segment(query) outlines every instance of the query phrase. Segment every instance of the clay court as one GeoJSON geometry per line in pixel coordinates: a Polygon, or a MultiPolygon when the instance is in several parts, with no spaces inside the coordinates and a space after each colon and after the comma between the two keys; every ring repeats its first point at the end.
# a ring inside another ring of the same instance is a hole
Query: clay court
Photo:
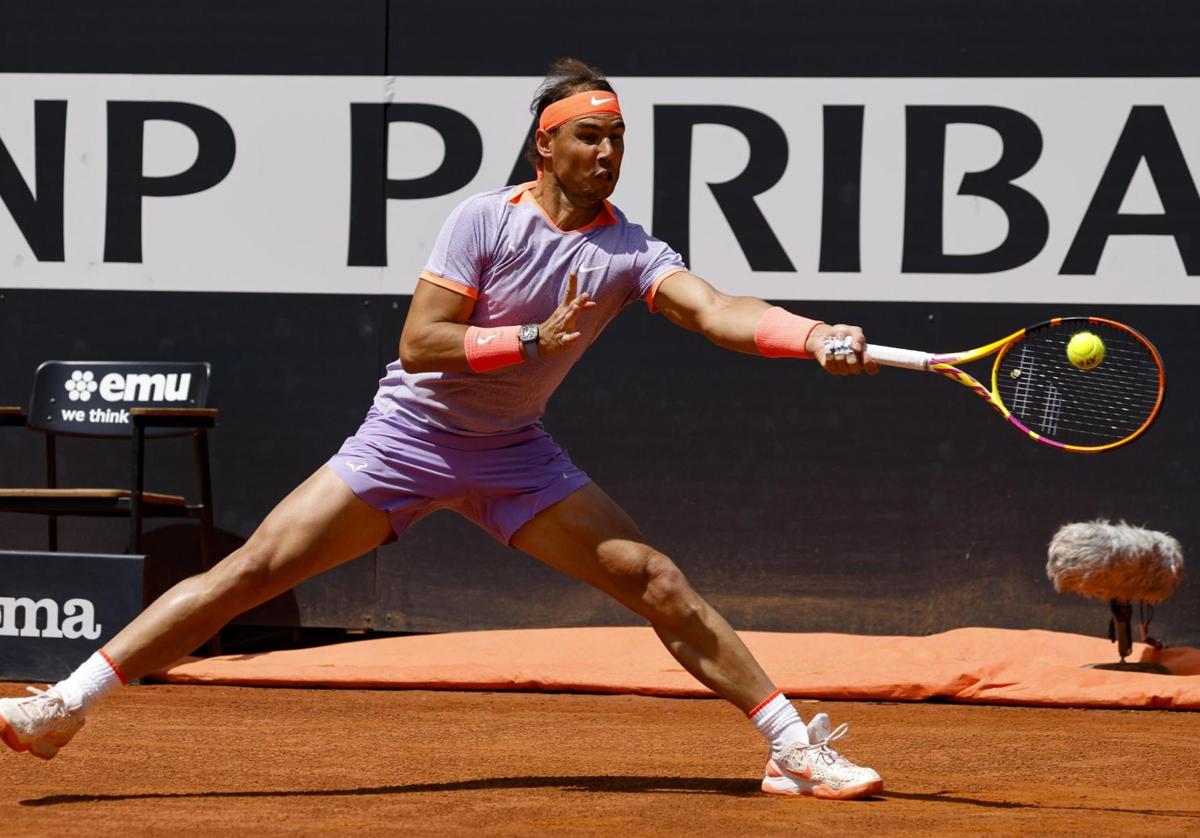
{"type": "MultiPolygon", "coordinates": [[[[13,836],[159,834],[186,829],[193,834],[587,834],[662,835],[731,834],[945,834],[1182,835],[1200,832],[1200,793],[1196,779],[1200,713],[1175,711],[1050,709],[917,703],[807,702],[799,705],[804,716],[823,710],[852,726],[846,753],[868,757],[888,784],[878,799],[844,803],[772,798],[758,792],[764,745],[735,710],[719,700],[556,694],[285,689],[151,685],[122,690],[93,714],[84,730],[58,758],[49,763],[5,752],[0,760],[4,833],[13,836]]],[[[13,696],[22,685],[4,684],[0,691],[13,696]]]]}

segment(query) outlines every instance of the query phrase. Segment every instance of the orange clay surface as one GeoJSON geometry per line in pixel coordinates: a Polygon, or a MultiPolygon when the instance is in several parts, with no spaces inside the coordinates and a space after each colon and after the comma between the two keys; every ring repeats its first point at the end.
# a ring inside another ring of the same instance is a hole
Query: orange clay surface
{"type": "MultiPolygon", "coordinates": [[[[122,689],[94,712],[80,734],[50,763],[6,751],[0,754],[0,833],[8,836],[170,834],[337,835],[766,835],[1157,835],[1200,834],[1200,712],[1034,708],[919,703],[799,702],[802,716],[826,710],[836,723],[850,722],[850,738],[841,742],[845,754],[882,772],[886,790],[869,801],[837,802],[771,797],[759,792],[765,745],[741,714],[720,700],[591,695],[249,688],[153,685],[122,689]]],[[[2,695],[20,695],[23,685],[0,684],[2,695]]]]}

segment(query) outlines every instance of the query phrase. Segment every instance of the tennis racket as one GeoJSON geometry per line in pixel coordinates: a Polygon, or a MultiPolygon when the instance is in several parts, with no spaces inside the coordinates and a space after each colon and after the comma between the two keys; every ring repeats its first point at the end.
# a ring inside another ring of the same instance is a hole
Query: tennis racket
{"type": "Polygon", "coordinates": [[[1062,317],[1030,326],[989,344],[964,352],[937,354],[871,344],[867,349],[873,359],[882,365],[935,372],[971,389],[995,408],[1015,428],[1037,442],[1074,452],[1097,453],[1123,446],[1140,436],[1156,418],[1163,402],[1165,378],[1163,362],[1157,350],[1144,336],[1124,324],[1097,317],[1062,317]],[[1105,347],[1103,360],[1091,370],[1081,369],[1070,363],[1066,346],[1074,334],[1085,330],[1100,337],[1105,347]],[[956,365],[995,355],[990,389],[956,365]]]}

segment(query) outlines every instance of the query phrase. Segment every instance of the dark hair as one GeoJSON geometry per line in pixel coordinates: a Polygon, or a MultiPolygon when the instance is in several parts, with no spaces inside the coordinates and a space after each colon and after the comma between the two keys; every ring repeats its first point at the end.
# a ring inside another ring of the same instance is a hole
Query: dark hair
{"type": "MultiPolygon", "coordinates": [[[[557,101],[579,93],[594,90],[599,90],[616,93],[603,73],[597,68],[577,59],[564,57],[555,61],[550,67],[544,80],[539,87],[529,108],[537,121],[547,107],[557,101]]],[[[541,159],[537,149],[535,136],[531,133],[526,152],[526,159],[536,168],[540,165],[541,159]]]]}

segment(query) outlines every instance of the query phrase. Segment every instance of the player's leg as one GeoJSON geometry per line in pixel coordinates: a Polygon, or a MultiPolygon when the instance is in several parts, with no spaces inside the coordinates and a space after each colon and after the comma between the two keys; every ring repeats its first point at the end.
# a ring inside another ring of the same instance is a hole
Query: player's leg
{"type": "Polygon", "coordinates": [[[631,610],[647,619],[673,656],[700,681],[747,713],[776,688],[729,624],[693,590],[678,567],[667,556],[647,545],[633,520],[593,482],[563,500],[541,512],[514,534],[512,545],[551,566],[606,592],[631,610]]]}
{"type": "Polygon", "coordinates": [[[633,520],[595,484],[589,484],[539,513],[514,534],[511,544],[538,559],[605,592],[648,620],[668,650],[691,675],[744,711],[772,745],[772,760],[767,769],[783,769],[784,779],[770,786],[764,779],[764,790],[787,794],[842,798],[864,797],[879,791],[883,784],[874,770],[854,766],[828,744],[844,733],[844,727],[829,731],[828,718],[822,713],[806,727],[792,705],[778,691],[745,645],[724,619],[695,592],[672,560],[647,544],[633,520]]]}
{"type": "Polygon", "coordinates": [[[50,758],[77,732],[89,707],[121,683],[164,667],[198,646],[238,614],[285,591],[313,575],[369,551],[383,542],[392,530],[387,513],[364,503],[325,465],[287,496],[266,518],[247,542],[208,571],[184,580],[166,592],[65,681],[29,699],[0,699],[0,737],[15,750],[28,750],[43,758],[50,758]]]}
{"type": "Polygon", "coordinates": [[[174,661],[200,645],[234,617],[321,572],[374,549],[392,532],[387,513],[372,507],[356,496],[328,466],[322,466],[275,507],[244,545],[204,573],[185,579],[162,595],[103,648],[127,680],[140,677],[174,661]]]}

